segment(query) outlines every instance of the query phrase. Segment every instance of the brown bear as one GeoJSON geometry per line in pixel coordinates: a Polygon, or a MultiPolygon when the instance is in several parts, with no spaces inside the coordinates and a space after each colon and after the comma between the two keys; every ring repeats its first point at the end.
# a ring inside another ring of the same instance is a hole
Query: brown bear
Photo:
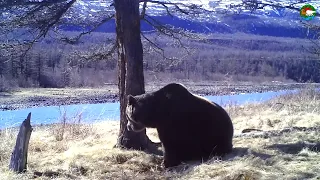
{"type": "Polygon", "coordinates": [[[129,120],[127,126],[128,130],[137,132],[149,128],[157,128],[159,138],[163,146],[164,152],[164,165],[166,168],[176,166],[183,162],[194,161],[205,161],[214,156],[221,156],[232,151],[233,125],[231,120],[228,114],[222,107],[199,96],[190,93],[183,85],[175,83],[171,83],[157,91],[136,96],[128,95],[128,101],[126,109],[126,114],[129,120]]]}

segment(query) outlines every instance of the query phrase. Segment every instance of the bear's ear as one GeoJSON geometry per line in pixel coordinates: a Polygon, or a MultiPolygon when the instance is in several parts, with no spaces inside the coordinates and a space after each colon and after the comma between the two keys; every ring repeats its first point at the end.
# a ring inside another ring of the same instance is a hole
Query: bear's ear
{"type": "Polygon", "coordinates": [[[131,95],[129,95],[127,96],[128,100],[128,104],[130,105],[134,105],[136,103],[136,99],[131,95]]]}

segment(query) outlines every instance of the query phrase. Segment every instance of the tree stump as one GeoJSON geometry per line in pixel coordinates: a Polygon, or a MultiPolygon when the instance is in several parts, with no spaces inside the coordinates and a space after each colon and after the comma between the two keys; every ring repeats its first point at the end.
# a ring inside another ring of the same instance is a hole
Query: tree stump
{"type": "Polygon", "coordinates": [[[27,168],[27,161],[28,147],[32,129],[30,122],[31,117],[31,113],[29,113],[27,117],[23,122],[20,127],[19,133],[18,133],[15,147],[12,153],[11,160],[10,159],[9,169],[18,173],[25,172],[27,168]]]}

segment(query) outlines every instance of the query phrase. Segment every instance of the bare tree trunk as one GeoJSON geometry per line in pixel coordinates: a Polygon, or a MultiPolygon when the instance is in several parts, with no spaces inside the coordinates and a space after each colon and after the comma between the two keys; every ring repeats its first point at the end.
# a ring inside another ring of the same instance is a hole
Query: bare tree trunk
{"type": "Polygon", "coordinates": [[[17,137],[16,144],[14,150],[12,154],[10,163],[9,168],[10,169],[18,173],[23,172],[27,169],[27,161],[28,147],[32,129],[31,124],[30,126],[31,113],[29,113],[26,119],[25,119],[20,127],[20,130],[17,137]]]}
{"type": "Polygon", "coordinates": [[[147,136],[145,130],[139,133],[128,131],[126,127],[127,123],[127,118],[125,112],[127,101],[127,95],[137,95],[145,93],[143,69],[143,51],[140,33],[140,23],[139,0],[114,0],[114,2],[116,13],[116,27],[118,51],[119,81],[120,113],[120,130],[117,145],[115,146],[130,149],[147,150],[151,150],[153,144],[147,136]]]}

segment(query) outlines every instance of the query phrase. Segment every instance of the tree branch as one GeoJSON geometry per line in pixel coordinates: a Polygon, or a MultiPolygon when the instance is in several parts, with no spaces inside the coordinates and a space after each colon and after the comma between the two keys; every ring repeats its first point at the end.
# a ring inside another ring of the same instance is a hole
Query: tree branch
{"type": "Polygon", "coordinates": [[[140,17],[140,19],[143,19],[145,16],[147,4],[147,2],[144,2],[142,10],[140,17]]]}
{"type": "Polygon", "coordinates": [[[4,0],[0,2],[0,9],[4,8],[8,8],[18,6],[25,6],[42,5],[46,6],[59,3],[70,1],[68,0],[50,0],[34,1],[17,0],[4,0]]]}
{"type": "Polygon", "coordinates": [[[183,14],[184,14],[188,15],[192,13],[195,14],[199,14],[201,10],[202,11],[210,11],[208,10],[207,10],[198,5],[193,4],[189,4],[177,2],[178,3],[168,2],[153,0],[140,0],[140,2],[147,2],[155,4],[157,4],[161,5],[167,9],[167,12],[169,12],[168,10],[168,6],[166,5],[170,5],[172,6],[179,12],[183,14]],[[184,9],[180,7],[184,7],[186,9],[184,9]],[[187,9],[189,10],[184,10],[187,9]]]}
{"type": "Polygon", "coordinates": [[[155,51],[156,52],[162,55],[162,57],[166,58],[164,53],[164,49],[163,49],[159,46],[144,35],[145,34],[141,32],[141,36],[148,42],[150,43],[155,51]]]}
{"type": "Polygon", "coordinates": [[[1,33],[6,36],[11,36],[6,43],[4,43],[3,47],[12,49],[13,48],[21,47],[25,50],[19,51],[22,57],[25,56],[35,43],[46,36],[51,28],[56,25],[63,16],[71,7],[77,0],[60,0],[56,1],[52,0],[34,1],[28,1],[18,0],[16,1],[4,1],[0,4],[0,8],[9,13],[9,17],[0,20],[1,33]]]}
{"type": "Polygon", "coordinates": [[[109,47],[106,51],[105,46],[98,45],[101,47],[99,48],[93,47],[86,52],[82,50],[72,53],[78,57],[76,58],[83,59],[87,62],[94,61],[104,60],[108,59],[113,56],[117,48],[117,44],[116,42],[112,42],[111,47],[109,47]]]}
{"type": "MultiPolygon", "coordinates": [[[[300,8],[294,6],[302,2],[298,2],[292,3],[289,5],[281,5],[280,3],[274,4],[276,3],[269,3],[263,2],[256,0],[242,0],[242,3],[238,5],[234,5],[233,7],[245,7],[249,8],[253,11],[258,9],[262,9],[267,6],[278,8],[284,8],[293,10],[300,11],[300,8]]],[[[318,13],[316,13],[316,16],[320,16],[320,14],[318,13]]]]}
{"type": "MultiPolygon", "coordinates": [[[[101,21],[95,25],[89,30],[84,32],[82,32],[78,35],[74,37],[68,38],[70,37],[65,36],[61,38],[60,39],[64,42],[68,43],[69,44],[76,44],[78,43],[80,38],[85,35],[88,34],[89,34],[94,31],[103,24],[107,22],[116,16],[113,14],[105,18],[101,21]]],[[[54,31],[57,33],[61,35],[62,34],[57,31],[54,31]]]]}

